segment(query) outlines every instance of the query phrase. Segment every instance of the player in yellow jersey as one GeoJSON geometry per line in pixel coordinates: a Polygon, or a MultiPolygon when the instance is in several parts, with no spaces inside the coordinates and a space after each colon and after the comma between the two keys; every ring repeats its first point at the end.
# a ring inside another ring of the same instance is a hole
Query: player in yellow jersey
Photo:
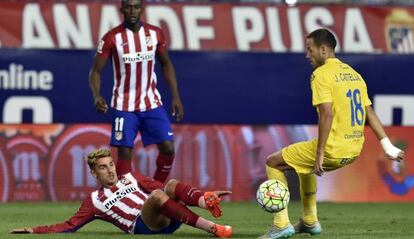
{"type": "Polygon", "coordinates": [[[310,141],[296,143],[286,147],[268,156],[266,164],[266,171],[269,179],[276,179],[288,184],[283,171],[290,170],[295,170],[299,176],[302,207],[302,216],[298,223],[294,226],[289,222],[288,208],[274,214],[274,223],[266,234],[258,238],[265,239],[287,238],[296,233],[320,234],[322,229],[317,217],[316,195],[317,187],[316,175],[321,176],[326,172],[340,168],[353,162],[359,157],[364,141],[364,124],[367,119],[389,159],[399,161],[404,159],[404,152],[392,145],[385,132],[382,125],[371,107],[371,102],[368,97],[366,84],[361,76],[352,68],[335,57],[335,51],[336,41],[334,36],[328,29],[318,29],[306,36],[306,45],[307,57],[315,68],[311,77],[312,103],[318,112],[318,138],[310,141]]]}

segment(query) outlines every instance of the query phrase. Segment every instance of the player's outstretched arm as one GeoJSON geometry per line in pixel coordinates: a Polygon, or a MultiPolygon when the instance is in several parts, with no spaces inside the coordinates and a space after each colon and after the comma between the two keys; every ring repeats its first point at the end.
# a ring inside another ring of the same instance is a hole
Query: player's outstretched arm
{"type": "Polygon", "coordinates": [[[38,234],[53,233],[64,233],[75,232],[83,226],[91,221],[95,219],[95,216],[92,202],[91,197],[87,197],[83,202],[81,206],[77,212],[73,216],[67,220],[63,222],[51,225],[47,225],[31,227],[18,228],[11,231],[12,234],[23,234],[34,233],[38,234]]]}
{"type": "Polygon", "coordinates": [[[18,228],[14,229],[9,233],[16,234],[29,234],[33,233],[33,229],[30,227],[25,227],[23,228],[18,228]]]}
{"type": "Polygon", "coordinates": [[[375,134],[377,138],[380,142],[389,160],[400,161],[404,159],[405,157],[405,152],[400,149],[396,147],[392,144],[387,136],[385,131],[380,121],[371,106],[366,106],[367,118],[367,120],[375,134]]]}

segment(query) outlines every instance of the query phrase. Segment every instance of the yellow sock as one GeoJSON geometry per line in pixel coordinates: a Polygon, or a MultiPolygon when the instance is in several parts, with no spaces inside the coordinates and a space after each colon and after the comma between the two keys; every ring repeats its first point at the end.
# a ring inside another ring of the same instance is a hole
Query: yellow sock
{"type": "MultiPolygon", "coordinates": [[[[283,228],[287,226],[290,223],[288,215],[288,210],[287,208],[279,212],[275,213],[274,214],[274,225],[278,227],[279,228],[283,228]]],[[[266,172],[269,180],[270,179],[275,179],[280,181],[286,185],[287,186],[288,186],[286,177],[283,171],[270,167],[266,164],[266,172]]]]}
{"type": "Polygon", "coordinates": [[[300,183],[300,189],[302,208],[302,218],[305,224],[310,225],[311,225],[318,221],[317,214],[317,200],[316,196],[317,188],[317,179],[315,174],[298,174],[300,183]]]}

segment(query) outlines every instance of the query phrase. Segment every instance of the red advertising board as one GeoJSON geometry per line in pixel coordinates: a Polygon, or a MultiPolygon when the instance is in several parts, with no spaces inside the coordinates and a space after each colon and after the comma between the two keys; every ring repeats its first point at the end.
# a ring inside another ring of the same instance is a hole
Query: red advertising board
{"type": "Polygon", "coordinates": [[[5,142],[1,137],[0,140],[0,202],[5,202],[9,201],[9,196],[10,192],[12,189],[13,183],[12,181],[14,176],[10,175],[10,171],[11,165],[9,165],[10,161],[10,157],[7,150],[5,142]]]}
{"type": "Polygon", "coordinates": [[[351,165],[339,170],[326,174],[319,182],[319,198],[323,200],[349,202],[372,201],[380,202],[391,201],[403,201],[412,202],[414,199],[414,163],[411,161],[414,154],[414,127],[390,127],[386,130],[394,144],[405,151],[407,157],[405,161],[400,163],[394,162],[387,160],[372,130],[366,129],[366,141],[362,152],[359,159],[351,165]]]}
{"type": "MultiPolygon", "coordinates": [[[[51,125],[0,125],[0,202],[15,201],[30,201],[51,200],[56,201],[79,200],[99,186],[89,172],[89,168],[83,158],[88,152],[101,147],[109,147],[110,125],[104,124],[82,124],[70,125],[55,124],[51,125]]],[[[271,125],[252,126],[248,125],[174,125],[176,159],[170,177],[189,183],[203,190],[213,190],[217,189],[234,191],[229,200],[244,201],[253,199],[258,185],[266,179],[265,166],[266,156],[294,142],[315,138],[317,134],[317,126],[293,126],[271,125]]],[[[367,127],[365,145],[359,160],[345,168],[327,173],[323,177],[319,177],[318,200],[325,201],[360,202],[385,201],[414,201],[414,163],[411,159],[414,154],[414,127],[388,127],[387,131],[394,144],[405,150],[407,158],[405,162],[397,164],[384,159],[384,154],[373,132],[367,127]]],[[[156,147],[142,148],[141,138],[137,137],[133,153],[133,168],[147,175],[153,175],[155,168],[155,161],[158,154],[156,147]]]]}
{"type": "MultiPolygon", "coordinates": [[[[300,4],[292,7],[282,4],[267,4],[197,3],[149,3],[145,5],[143,20],[160,27],[165,31],[171,50],[209,50],[287,52],[304,52],[304,36],[319,27],[329,27],[336,35],[339,43],[339,51],[348,52],[387,53],[414,53],[414,7],[400,7],[391,6],[320,5],[300,4]]],[[[118,4],[111,1],[78,1],[69,2],[53,1],[4,1],[0,2],[0,39],[2,47],[47,48],[74,48],[87,49],[94,48],[100,37],[108,30],[122,22],[118,4]]]]}
{"type": "Polygon", "coordinates": [[[7,140],[7,149],[10,156],[12,168],[9,178],[14,180],[14,188],[10,196],[10,200],[15,201],[43,201],[48,199],[48,193],[44,184],[47,170],[47,158],[48,148],[45,142],[43,142],[42,138],[31,135],[17,135],[7,140]]]}

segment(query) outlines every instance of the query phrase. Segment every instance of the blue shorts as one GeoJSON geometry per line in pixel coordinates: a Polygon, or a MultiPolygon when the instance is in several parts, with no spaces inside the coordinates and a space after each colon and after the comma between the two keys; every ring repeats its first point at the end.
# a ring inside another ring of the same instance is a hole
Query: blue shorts
{"type": "Polygon", "coordinates": [[[172,220],[171,221],[170,225],[158,231],[153,231],[149,229],[143,221],[141,217],[137,218],[134,231],[134,234],[170,234],[174,233],[180,226],[183,223],[172,220]]]}
{"type": "Polygon", "coordinates": [[[173,141],[173,131],[165,109],[162,106],[157,108],[143,112],[129,112],[114,110],[112,110],[112,132],[110,145],[115,147],[122,146],[133,148],[135,139],[138,132],[140,132],[142,141],[144,146],[160,143],[166,141],[173,141]]]}

